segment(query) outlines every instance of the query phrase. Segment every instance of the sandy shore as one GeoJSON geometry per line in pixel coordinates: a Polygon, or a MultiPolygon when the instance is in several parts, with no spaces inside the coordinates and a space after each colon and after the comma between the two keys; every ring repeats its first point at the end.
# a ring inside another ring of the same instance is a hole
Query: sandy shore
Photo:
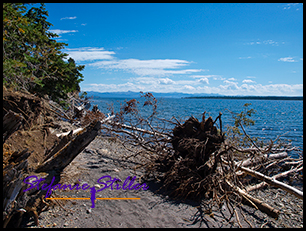
{"type": "MultiPolygon", "coordinates": [[[[149,185],[149,190],[112,190],[108,188],[100,192],[95,193],[97,198],[141,198],[138,200],[96,200],[95,204],[95,208],[91,208],[92,204],[90,200],[57,200],[50,206],[48,210],[40,214],[39,223],[39,227],[77,227],[81,228],[110,227],[205,227],[239,227],[235,216],[229,221],[230,214],[226,206],[222,207],[221,212],[214,212],[210,214],[205,214],[198,203],[190,201],[181,202],[172,200],[166,196],[158,194],[156,191],[158,185],[148,182],[144,182],[149,185]]],[[[140,160],[131,158],[126,161],[122,158],[126,155],[126,150],[117,142],[112,138],[97,136],[93,142],[70,163],[61,174],[61,184],[69,184],[80,183],[81,186],[86,183],[91,186],[102,187],[96,182],[99,178],[107,175],[121,179],[123,181],[129,176],[136,176],[138,180],[143,173],[132,169],[140,160]]],[[[242,226],[248,228],[250,224],[254,227],[303,227],[303,201],[287,194],[283,190],[269,188],[268,190],[255,192],[252,194],[269,203],[276,208],[283,211],[278,220],[269,217],[265,214],[248,206],[244,206],[238,210],[239,219],[242,226]],[[249,221],[245,221],[244,216],[249,221]]],[[[51,196],[55,197],[88,198],[91,196],[90,189],[86,190],[56,190],[51,196]]],[[[32,218],[23,226],[30,227],[36,227],[32,218]]]]}

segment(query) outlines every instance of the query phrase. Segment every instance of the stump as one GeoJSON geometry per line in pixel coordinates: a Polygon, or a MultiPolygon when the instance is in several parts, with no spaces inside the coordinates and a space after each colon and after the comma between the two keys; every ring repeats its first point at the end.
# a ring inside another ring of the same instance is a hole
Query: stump
{"type": "Polygon", "coordinates": [[[224,136],[218,130],[212,118],[210,116],[206,121],[203,113],[203,119],[201,123],[195,117],[190,117],[184,124],[176,126],[173,130],[173,137],[171,141],[174,152],[159,156],[147,169],[149,173],[157,172],[161,172],[160,180],[163,182],[163,188],[167,189],[170,196],[177,198],[187,199],[200,199],[208,189],[211,175],[215,172],[218,161],[219,161],[216,155],[221,146],[224,141],[224,136]]]}

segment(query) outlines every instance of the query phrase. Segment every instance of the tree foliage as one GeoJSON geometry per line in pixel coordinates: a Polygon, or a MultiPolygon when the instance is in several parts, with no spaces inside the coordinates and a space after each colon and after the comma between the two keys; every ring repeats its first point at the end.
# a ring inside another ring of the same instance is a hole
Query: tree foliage
{"type": "Polygon", "coordinates": [[[3,3],[3,82],[4,86],[18,90],[22,89],[42,96],[46,94],[52,99],[59,102],[63,99],[67,98],[67,93],[80,90],[79,83],[83,80],[83,76],[80,72],[86,67],[82,65],[77,66],[72,58],[67,59],[68,54],[61,51],[68,44],[57,42],[54,38],[58,37],[58,35],[50,32],[49,29],[52,24],[47,21],[48,13],[42,3],[39,7],[32,7],[28,9],[26,4],[18,3],[3,3]]]}
{"type": "MultiPolygon", "coordinates": [[[[256,112],[254,109],[248,107],[251,106],[251,103],[247,103],[243,105],[243,110],[239,113],[235,113],[230,111],[234,120],[234,126],[227,126],[227,130],[226,135],[228,140],[237,145],[243,146],[243,147],[251,144],[250,138],[246,136],[243,136],[243,132],[242,130],[244,126],[247,127],[251,126],[255,124],[255,121],[251,119],[252,115],[256,112]]],[[[257,137],[256,137],[252,139],[254,140],[252,141],[258,141],[257,137]]]]}

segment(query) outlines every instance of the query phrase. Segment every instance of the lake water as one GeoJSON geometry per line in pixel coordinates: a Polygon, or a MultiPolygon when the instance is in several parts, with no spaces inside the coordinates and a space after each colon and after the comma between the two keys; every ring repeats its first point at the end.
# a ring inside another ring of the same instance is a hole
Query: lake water
{"type": "MultiPolygon", "coordinates": [[[[183,119],[188,119],[191,115],[200,120],[201,120],[203,111],[206,111],[206,118],[211,115],[214,119],[218,116],[219,112],[222,112],[222,117],[223,129],[225,132],[225,124],[233,125],[233,120],[229,110],[236,113],[242,112],[244,104],[249,103],[253,104],[249,108],[255,109],[256,113],[252,115],[251,119],[255,120],[255,125],[251,126],[246,129],[247,133],[252,137],[259,137],[273,140],[279,135],[286,134],[281,137],[291,140],[294,146],[299,146],[303,151],[303,101],[283,100],[248,100],[226,99],[196,99],[158,98],[158,114],[160,118],[170,119],[172,116],[183,119]]],[[[115,112],[118,112],[120,108],[120,103],[123,104],[125,99],[103,98],[99,99],[91,99],[92,105],[97,105],[100,111],[106,114],[110,112],[108,108],[112,103],[115,112]]],[[[139,97],[138,101],[140,102],[139,107],[140,109],[144,99],[139,97]]],[[[142,113],[149,113],[145,110],[142,110],[142,113]]]]}

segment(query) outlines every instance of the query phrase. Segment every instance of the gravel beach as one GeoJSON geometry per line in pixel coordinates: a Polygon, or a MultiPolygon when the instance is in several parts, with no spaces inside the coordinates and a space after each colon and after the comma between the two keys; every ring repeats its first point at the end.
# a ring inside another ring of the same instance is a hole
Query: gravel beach
{"type": "MultiPolygon", "coordinates": [[[[24,226],[29,227],[52,227],[56,228],[65,227],[78,228],[115,227],[146,228],[158,227],[240,227],[234,215],[229,222],[230,213],[225,205],[221,209],[221,211],[214,211],[209,214],[204,213],[199,203],[191,201],[175,201],[157,192],[158,185],[149,182],[145,182],[149,186],[148,190],[119,190],[108,188],[102,191],[96,193],[96,198],[141,198],[137,200],[95,200],[95,208],[91,208],[91,200],[53,200],[48,210],[41,213],[39,217],[39,225],[35,226],[34,221],[31,217],[24,226]]],[[[123,181],[128,177],[137,176],[136,181],[140,180],[142,172],[133,169],[141,160],[134,158],[125,159],[127,152],[120,143],[114,138],[108,137],[104,137],[100,135],[83,150],[64,170],[61,174],[60,184],[73,184],[78,183],[81,185],[87,184],[98,188],[103,186],[96,181],[100,178],[107,175],[121,179],[123,181]]],[[[237,209],[240,223],[242,227],[303,227],[303,201],[279,189],[267,188],[268,189],[252,192],[251,194],[270,204],[281,211],[279,219],[273,219],[260,211],[245,205],[237,209]]],[[[91,196],[90,189],[85,190],[70,190],[66,189],[53,192],[52,197],[87,198],[91,196]]]]}

